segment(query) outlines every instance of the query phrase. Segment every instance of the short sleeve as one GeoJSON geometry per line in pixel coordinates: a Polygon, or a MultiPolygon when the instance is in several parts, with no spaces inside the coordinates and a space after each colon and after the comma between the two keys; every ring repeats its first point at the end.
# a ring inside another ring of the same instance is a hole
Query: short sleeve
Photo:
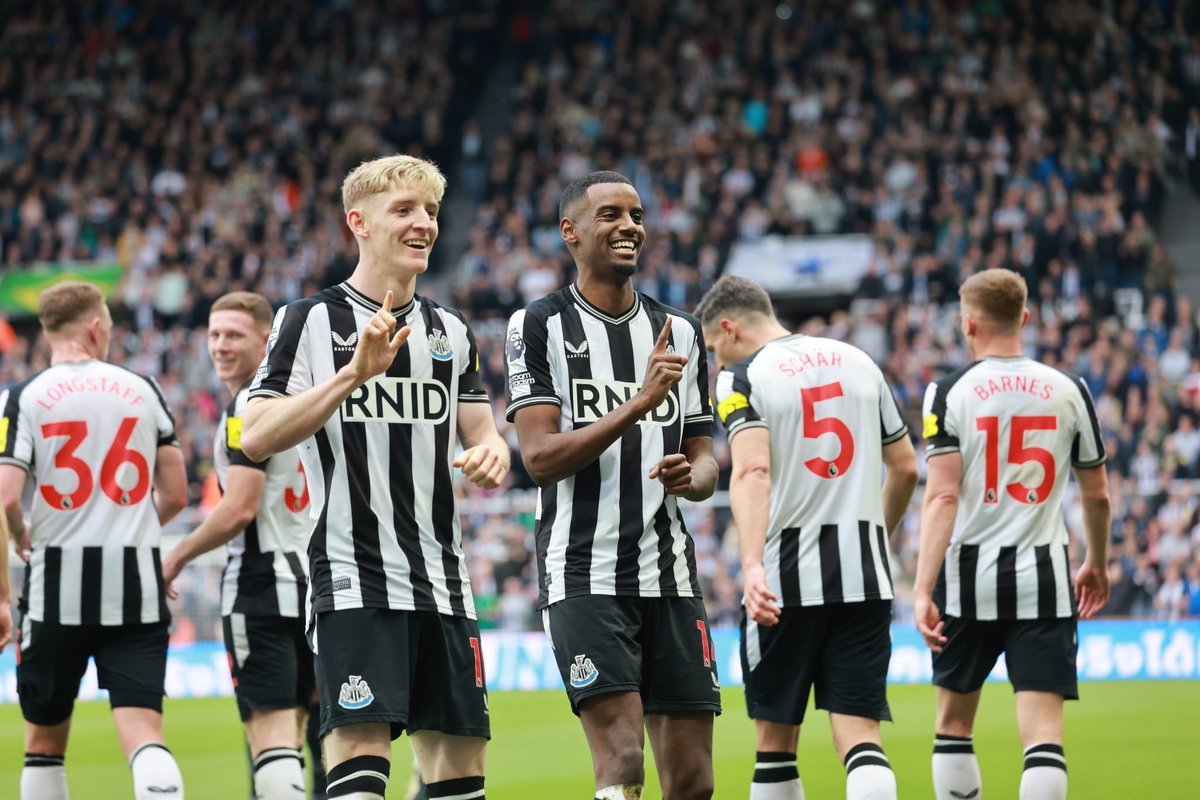
{"type": "Polygon", "coordinates": [[[0,422],[0,463],[14,465],[29,471],[33,464],[33,443],[30,425],[22,413],[21,406],[22,390],[26,384],[22,383],[0,394],[0,408],[3,412],[0,422]]]}
{"type": "Polygon", "coordinates": [[[698,323],[689,319],[690,326],[673,326],[672,333],[679,329],[693,332],[688,353],[688,369],[694,368],[693,379],[688,381],[682,397],[684,412],[683,438],[708,437],[713,436],[713,415],[708,386],[708,368],[707,353],[702,332],[698,323]]]}
{"type": "Polygon", "coordinates": [[[311,358],[306,330],[307,311],[313,306],[293,303],[283,307],[277,312],[268,341],[265,357],[251,384],[249,397],[282,397],[298,394],[313,387],[311,358]]]}
{"type": "Polygon", "coordinates": [[[155,379],[149,376],[142,376],[151,386],[157,401],[155,410],[158,441],[158,446],[179,446],[180,444],[176,431],[174,418],[161,388],[155,379]]]}
{"type": "Polygon", "coordinates": [[[731,438],[743,429],[754,427],[767,427],[767,422],[752,405],[751,398],[752,393],[748,375],[748,361],[742,361],[719,373],[716,384],[717,415],[721,420],[731,438]]]}
{"type": "Polygon", "coordinates": [[[467,343],[467,356],[459,375],[459,383],[458,398],[459,402],[488,402],[488,397],[482,382],[481,366],[479,352],[474,335],[470,327],[464,321],[463,326],[464,333],[467,343]]]}
{"type": "Polygon", "coordinates": [[[224,449],[224,453],[230,466],[237,466],[248,467],[266,471],[270,458],[260,462],[253,461],[244,454],[241,444],[241,438],[243,423],[243,415],[246,402],[246,395],[243,391],[229,406],[222,418],[219,445],[224,449]]]}
{"type": "Polygon", "coordinates": [[[927,443],[926,456],[931,456],[946,453],[957,452],[960,448],[958,433],[954,421],[948,418],[947,409],[948,386],[938,382],[931,382],[927,388],[923,404],[923,437],[927,443]]]}
{"type": "Polygon", "coordinates": [[[1085,381],[1077,377],[1073,377],[1073,382],[1079,391],[1081,408],[1078,428],[1072,446],[1071,458],[1073,467],[1088,468],[1098,467],[1106,462],[1106,454],[1097,415],[1091,395],[1085,381]]]}
{"type": "Polygon", "coordinates": [[[517,410],[531,405],[550,404],[561,406],[562,402],[555,388],[549,361],[548,332],[545,320],[523,309],[515,313],[510,319],[505,342],[507,398],[506,418],[511,422],[517,410]]]}
{"type": "Polygon", "coordinates": [[[901,439],[907,435],[908,427],[893,393],[883,374],[878,372],[879,386],[881,439],[883,445],[890,444],[901,439]]]}

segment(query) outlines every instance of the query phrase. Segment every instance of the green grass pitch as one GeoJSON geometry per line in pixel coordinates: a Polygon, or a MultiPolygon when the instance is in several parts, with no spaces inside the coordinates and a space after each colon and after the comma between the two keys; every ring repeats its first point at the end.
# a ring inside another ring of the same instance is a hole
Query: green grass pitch
{"type": "MultiPolygon", "coordinates": [[[[1193,682],[1082,683],[1082,702],[1067,704],[1066,741],[1072,797],[1099,800],[1110,798],[1149,798],[1177,800],[1200,797],[1200,683],[1193,682]]],[[[495,735],[488,754],[487,786],[489,800],[591,797],[591,768],[584,737],[561,692],[496,692],[490,697],[495,735]]],[[[181,763],[190,800],[241,800],[248,796],[248,777],[233,699],[170,700],[165,708],[168,743],[181,763]]],[[[126,800],[132,795],[131,780],[120,754],[106,704],[91,702],[78,705],[66,764],[73,798],[126,800]]],[[[897,774],[901,798],[931,798],[930,763],[934,694],[930,686],[893,687],[889,693],[896,724],[884,724],[884,745],[897,774]]],[[[1011,691],[1001,684],[986,687],[975,734],[987,797],[1016,797],[1021,765],[1021,749],[1016,730],[1011,691]]],[[[753,759],[752,723],[746,718],[741,689],[726,689],[723,696],[727,712],[716,721],[715,754],[716,798],[746,798],[753,759]]],[[[799,765],[808,798],[843,798],[844,775],[832,749],[826,714],[811,711],[801,738],[799,765]]],[[[23,726],[18,708],[8,704],[0,711],[0,798],[18,798],[23,726]]],[[[402,798],[411,763],[406,739],[396,742],[389,798],[402,798]]],[[[648,757],[647,798],[662,797],[648,757]]]]}

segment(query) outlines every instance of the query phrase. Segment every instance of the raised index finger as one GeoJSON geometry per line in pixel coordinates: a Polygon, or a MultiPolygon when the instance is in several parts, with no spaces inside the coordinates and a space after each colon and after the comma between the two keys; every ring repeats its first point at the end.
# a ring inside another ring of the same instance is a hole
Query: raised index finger
{"type": "Polygon", "coordinates": [[[655,344],[654,350],[661,352],[665,352],[668,343],[670,339],[670,334],[672,322],[672,317],[668,316],[665,323],[655,344]]]}
{"type": "Polygon", "coordinates": [[[388,290],[383,301],[381,309],[382,313],[387,314],[391,314],[393,299],[393,290],[388,290]]]}

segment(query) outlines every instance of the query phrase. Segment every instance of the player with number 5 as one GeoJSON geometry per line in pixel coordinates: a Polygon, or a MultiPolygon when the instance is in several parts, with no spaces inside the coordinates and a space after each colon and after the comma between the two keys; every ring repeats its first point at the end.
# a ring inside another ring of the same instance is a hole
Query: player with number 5
{"type": "Polygon", "coordinates": [[[181,774],[163,739],[162,716],[169,618],[160,571],[160,527],[185,507],[187,490],[184,460],[163,394],[154,380],[106,362],[113,321],[99,289],[87,283],[61,283],[40,294],[37,313],[51,349],[51,365],[0,394],[0,492],[13,538],[27,542],[29,564],[21,606],[17,687],[25,725],[25,765],[21,778],[22,800],[64,800],[68,797],[64,761],[74,702],[89,658],[95,659],[100,687],[108,690],[120,746],[132,770],[135,798],[184,798],[181,774]],[[36,482],[28,532],[23,518],[22,495],[28,476],[36,482]]]}
{"type": "Polygon", "coordinates": [[[716,384],[717,413],[728,431],[733,467],[729,496],[739,535],[745,594],[741,652],[749,715],[755,720],[757,749],[750,800],[802,800],[804,795],[796,763],[797,744],[810,692],[815,685],[817,707],[829,711],[835,747],[847,770],[846,793],[849,800],[896,798],[896,780],[881,745],[879,720],[891,719],[886,694],[893,591],[888,540],[904,515],[917,480],[916,456],[906,425],[881,371],[866,354],[845,342],[790,333],[776,320],[768,293],[749,280],[728,275],[716,282],[697,307],[705,338],[721,369],[716,384]]]}
{"type": "Polygon", "coordinates": [[[924,400],[924,437],[927,442],[928,470],[914,598],[915,624],[933,652],[933,680],[938,689],[932,776],[937,800],[977,797],[982,790],[971,731],[982,685],[1002,651],[1016,696],[1018,726],[1025,751],[1020,796],[1024,800],[1060,800],[1067,795],[1067,772],[1063,746],[1063,700],[1076,698],[1076,616],[1087,618],[1106,605],[1109,590],[1106,557],[1111,515],[1100,429],[1090,393],[1082,379],[1024,356],[1021,332],[1028,317],[1026,281],[1007,269],[988,269],[971,276],[960,289],[962,326],[972,363],[930,384],[924,400]],[[1088,543],[1085,559],[1072,588],[1062,503],[1071,470],[1080,488],[1088,543]]]}

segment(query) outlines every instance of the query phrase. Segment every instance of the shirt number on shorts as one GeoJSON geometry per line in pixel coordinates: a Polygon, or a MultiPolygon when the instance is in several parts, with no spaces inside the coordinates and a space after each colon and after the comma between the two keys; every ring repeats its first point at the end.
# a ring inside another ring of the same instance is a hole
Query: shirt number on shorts
{"type": "MultiPolygon", "coordinates": [[[[148,462],[143,454],[127,447],[138,420],[134,416],[122,419],[116,436],[102,462],[99,476],[102,493],[117,504],[124,506],[135,505],[144,499],[150,487],[151,477],[148,462]],[[124,488],[118,483],[118,473],[123,465],[132,466],[136,479],[132,487],[124,488]]],[[[68,511],[78,509],[90,499],[95,487],[95,480],[88,464],[75,454],[88,435],[88,424],[83,420],[48,423],[41,426],[42,438],[66,437],[66,441],[54,455],[53,464],[57,469],[75,472],[76,488],[67,495],[49,483],[41,485],[40,491],[46,502],[55,509],[68,511]]]]}
{"type": "Polygon", "coordinates": [[[483,688],[483,670],[480,643],[478,637],[469,637],[469,645],[473,651],[475,672],[475,683],[477,688],[483,688]]]}
{"type": "Polygon", "coordinates": [[[708,633],[706,622],[703,620],[696,620],[696,626],[700,633],[702,646],[703,663],[705,667],[711,667],[713,658],[711,640],[708,633]]]}

